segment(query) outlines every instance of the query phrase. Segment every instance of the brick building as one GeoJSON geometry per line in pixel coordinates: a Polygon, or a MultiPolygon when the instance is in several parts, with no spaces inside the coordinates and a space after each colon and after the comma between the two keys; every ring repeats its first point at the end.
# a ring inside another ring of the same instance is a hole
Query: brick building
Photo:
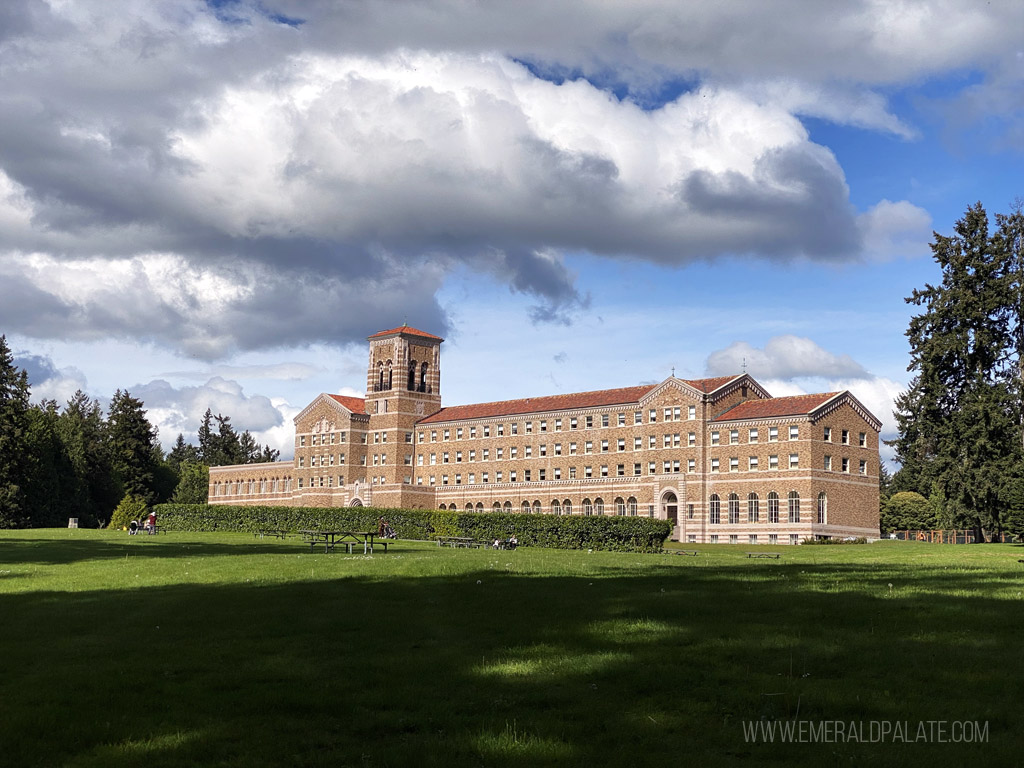
{"type": "Polygon", "coordinates": [[[659,384],[450,407],[441,407],[440,337],[405,326],[370,335],[365,399],[321,393],[297,416],[294,461],[211,468],[209,495],[212,504],[271,504],[327,507],[356,506],[524,511],[558,514],[645,515],[671,519],[679,541],[699,543],[795,543],[807,537],[878,536],[879,421],[849,391],[774,398],[748,374],[691,381],[670,376],[659,384]]]}

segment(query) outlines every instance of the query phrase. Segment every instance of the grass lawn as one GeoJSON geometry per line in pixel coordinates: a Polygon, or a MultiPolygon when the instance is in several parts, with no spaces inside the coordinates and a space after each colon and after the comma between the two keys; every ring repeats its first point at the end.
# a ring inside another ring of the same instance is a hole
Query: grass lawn
{"type": "Polygon", "coordinates": [[[513,552],[441,549],[423,542],[397,542],[389,553],[370,557],[312,552],[297,540],[256,539],[244,534],[165,534],[153,537],[84,530],[0,531],[0,766],[277,766],[730,765],[742,761],[771,765],[1015,765],[1024,760],[1022,641],[1024,637],[1024,547],[1012,545],[961,546],[890,542],[859,546],[760,547],[783,553],[782,560],[747,560],[748,546],[696,546],[698,557],[523,549],[513,552]],[[766,743],[746,741],[743,723],[795,721],[857,723],[869,739],[873,721],[905,728],[906,743],[839,742],[835,725],[830,743],[766,743]],[[952,743],[965,721],[987,727],[985,743],[952,743]],[[918,741],[920,720],[931,730],[931,742],[918,741]]]}

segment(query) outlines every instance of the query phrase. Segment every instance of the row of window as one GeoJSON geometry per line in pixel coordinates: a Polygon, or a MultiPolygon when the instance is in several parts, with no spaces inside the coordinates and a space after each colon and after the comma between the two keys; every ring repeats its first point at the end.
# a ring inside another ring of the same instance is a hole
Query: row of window
{"type": "MultiPolygon", "coordinates": [[[[292,491],[292,478],[272,478],[270,479],[223,481],[214,482],[213,491],[214,496],[263,494],[286,493],[292,491]]],[[[298,485],[301,487],[301,478],[298,485]]]]}
{"type": "MultiPolygon", "coordinates": [[[[510,513],[514,511],[537,514],[548,513],[559,515],[570,515],[575,513],[570,499],[559,500],[554,498],[546,509],[539,500],[530,501],[525,500],[519,505],[514,505],[509,501],[502,502],[496,501],[490,506],[491,511],[510,513]]],[[[631,496],[627,500],[617,496],[606,513],[621,516],[638,516],[640,508],[636,498],[631,496]]],[[[593,500],[584,498],[578,513],[587,516],[606,514],[604,499],[599,497],[593,500]]],[[[464,509],[468,511],[484,511],[486,506],[481,502],[466,503],[464,509]]],[[[448,505],[441,503],[438,509],[456,511],[460,508],[454,503],[448,505]]],[[[650,517],[654,517],[654,505],[648,505],[644,513],[650,517]]]]}
{"type": "MultiPolygon", "coordinates": [[[[727,524],[740,524],[741,502],[738,494],[730,493],[726,499],[727,524]]],[[[746,500],[746,523],[760,523],[760,499],[758,493],[748,493],[746,500]]],[[[780,499],[778,494],[772,490],[767,496],[767,522],[771,524],[780,522],[780,499]]],[[[722,524],[722,500],[718,494],[712,494],[709,499],[708,520],[710,525],[722,524]]],[[[801,501],[799,493],[795,490],[788,493],[788,523],[799,523],[801,511],[800,507],[801,501]]],[[[823,491],[817,496],[816,523],[821,524],[827,523],[827,494],[823,491]]],[[[692,519],[694,515],[693,505],[688,506],[688,518],[692,519]]]]}
{"type": "MultiPolygon", "coordinates": [[[[767,534],[767,543],[770,545],[775,545],[779,543],[778,534],[767,534]]],[[[759,544],[759,534],[748,534],[747,544],[759,544]]],[[[798,534],[789,534],[789,545],[796,545],[800,543],[798,534]]],[[[739,535],[733,534],[729,536],[728,544],[739,544],[739,535]]],[[[715,544],[720,543],[720,536],[712,533],[709,537],[710,543],[715,544]]],[[[697,537],[693,534],[688,534],[688,543],[696,543],[697,537]]]]}

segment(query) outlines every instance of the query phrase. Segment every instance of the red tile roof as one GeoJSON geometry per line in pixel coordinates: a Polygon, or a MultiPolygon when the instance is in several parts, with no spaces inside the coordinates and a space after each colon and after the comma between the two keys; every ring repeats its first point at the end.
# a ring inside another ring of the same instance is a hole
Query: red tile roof
{"type": "Polygon", "coordinates": [[[683,380],[688,384],[706,394],[714,391],[725,384],[739,377],[737,374],[732,376],[727,376],[710,378],[693,380],[683,380]]]}
{"type": "Polygon", "coordinates": [[[352,397],[333,394],[327,395],[352,412],[358,414],[366,414],[364,399],[352,397]]]}
{"type": "Polygon", "coordinates": [[[748,400],[737,405],[716,417],[713,421],[720,421],[777,417],[808,414],[841,393],[837,392],[812,394],[757,400],[748,400]]]}
{"type": "Polygon", "coordinates": [[[422,337],[442,341],[444,338],[404,325],[400,327],[382,331],[375,333],[368,337],[370,339],[387,336],[401,332],[410,335],[422,337]]]}
{"type": "Polygon", "coordinates": [[[637,403],[639,399],[652,390],[655,385],[644,385],[634,387],[557,395],[443,408],[418,423],[432,423],[459,420],[536,413],[612,405],[637,403]]]}

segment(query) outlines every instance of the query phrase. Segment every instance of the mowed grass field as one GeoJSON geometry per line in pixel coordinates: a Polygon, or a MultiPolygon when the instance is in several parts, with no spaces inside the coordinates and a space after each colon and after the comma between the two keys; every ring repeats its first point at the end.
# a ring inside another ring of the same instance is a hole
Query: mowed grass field
{"type": "Polygon", "coordinates": [[[424,542],[397,542],[390,552],[369,557],[312,552],[298,540],[257,539],[243,534],[164,534],[154,537],[85,530],[0,531],[0,766],[354,766],[711,765],[1018,765],[1024,760],[1022,643],[1024,639],[1024,546],[959,546],[890,542],[858,546],[759,547],[783,553],[780,561],[746,559],[747,546],[698,546],[698,557],[526,549],[510,552],[441,549],[424,542]],[[907,723],[916,737],[920,720],[987,724],[983,743],[925,742],[767,743],[745,739],[744,722],[851,721],[907,723]]]}

